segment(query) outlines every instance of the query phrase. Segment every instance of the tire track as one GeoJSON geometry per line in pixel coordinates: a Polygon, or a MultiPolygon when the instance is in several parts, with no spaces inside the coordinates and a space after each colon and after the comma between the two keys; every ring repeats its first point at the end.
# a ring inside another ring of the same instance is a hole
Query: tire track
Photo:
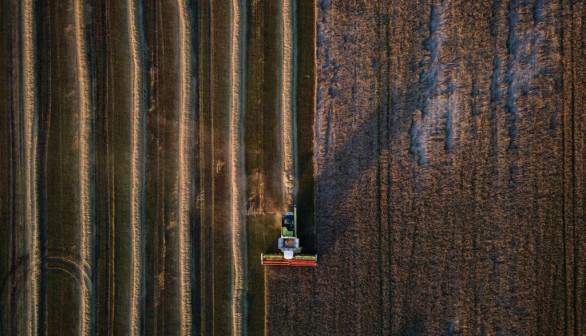
{"type": "Polygon", "coordinates": [[[192,130],[191,119],[192,104],[191,99],[192,94],[191,77],[192,71],[191,56],[192,52],[189,14],[186,2],[188,0],[178,1],[180,24],[180,64],[181,74],[180,93],[179,140],[179,226],[180,263],[181,329],[181,335],[191,335],[192,331],[191,282],[191,250],[190,227],[191,192],[190,188],[192,172],[191,162],[189,153],[190,143],[190,134],[192,130]]]}
{"type": "MultiPolygon", "coordinates": [[[[85,27],[84,6],[81,0],[75,3],[75,24],[78,78],[79,84],[79,103],[80,111],[79,122],[80,126],[79,131],[79,141],[80,147],[79,167],[80,211],[81,234],[80,251],[81,267],[92,273],[92,245],[93,239],[91,230],[93,221],[91,205],[94,201],[90,191],[90,153],[92,125],[92,121],[93,117],[90,108],[90,100],[88,68],[87,51],[85,37],[85,27]]],[[[91,299],[90,295],[92,285],[91,281],[87,284],[83,282],[80,289],[81,293],[80,322],[81,320],[80,333],[87,336],[91,327],[91,323],[92,319],[90,305],[91,299]]]]}
{"type": "Polygon", "coordinates": [[[36,33],[34,4],[33,0],[25,0],[22,4],[23,22],[22,43],[23,49],[23,96],[24,100],[25,162],[26,186],[25,184],[26,212],[24,227],[26,227],[26,239],[28,258],[28,273],[29,277],[26,285],[28,294],[26,299],[27,325],[27,335],[33,335],[38,332],[38,318],[39,262],[39,244],[37,178],[37,135],[38,131],[37,124],[38,120],[37,111],[37,79],[35,71],[36,65],[36,48],[35,37],[36,33]]]}
{"type": "Polygon", "coordinates": [[[91,286],[91,276],[87,272],[83,265],[76,262],[73,258],[69,258],[65,256],[55,256],[49,257],[43,260],[47,269],[57,269],[64,270],[74,278],[80,289],[91,286]],[[62,267],[56,266],[61,265],[62,267]]]}
{"type": "Polygon", "coordinates": [[[229,125],[230,132],[229,139],[229,158],[230,166],[229,171],[231,211],[230,216],[232,252],[232,307],[231,318],[233,335],[246,335],[247,306],[246,301],[246,269],[245,260],[247,260],[246,236],[244,216],[246,208],[244,203],[245,189],[243,185],[244,168],[243,159],[244,155],[240,144],[243,142],[242,121],[242,113],[244,105],[243,80],[243,62],[245,33],[244,4],[238,0],[232,0],[230,18],[230,93],[229,104],[230,108],[229,125]]]}
{"type": "Polygon", "coordinates": [[[132,252],[131,281],[130,314],[130,335],[137,335],[141,333],[140,322],[143,280],[142,259],[142,227],[143,217],[142,208],[143,198],[144,156],[143,149],[144,145],[143,140],[143,123],[144,98],[142,92],[143,84],[141,46],[139,21],[139,11],[134,0],[128,0],[128,17],[131,57],[131,108],[132,114],[131,193],[131,248],[132,252]]]}
{"type": "Polygon", "coordinates": [[[282,51],[281,59],[280,98],[281,122],[282,136],[281,141],[283,161],[282,184],[283,182],[283,198],[284,206],[290,206],[295,200],[296,178],[296,165],[295,161],[296,153],[295,147],[296,139],[295,92],[295,43],[293,35],[294,25],[294,19],[293,9],[295,5],[294,0],[282,0],[281,5],[281,43],[282,51]]]}

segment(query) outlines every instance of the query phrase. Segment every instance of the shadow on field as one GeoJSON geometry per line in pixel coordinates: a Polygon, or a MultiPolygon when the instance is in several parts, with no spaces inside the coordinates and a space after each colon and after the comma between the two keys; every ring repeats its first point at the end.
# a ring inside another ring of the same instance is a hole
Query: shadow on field
{"type": "Polygon", "coordinates": [[[425,315],[419,314],[415,314],[406,320],[401,328],[398,332],[393,335],[398,336],[421,336],[426,335],[425,331],[426,331],[425,325],[426,319],[425,315]]]}
{"type": "MultiPolygon", "coordinates": [[[[362,188],[358,185],[369,170],[376,168],[382,153],[390,151],[391,144],[398,142],[399,130],[404,130],[408,127],[410,135],[411,147],[417,146],[419,142],[419,135],[418,122],[412,116],[412,109],[388,110],[393,108],[384,104],[372,112],[332,154],[329,147],[328,139],[316,139],[318,144],[323,144],[323,152],[325,164],[318,168],[319,172],[316,178],[316,223],[318,244],[317,245],[318,254],[323,257],[327,255],[336,241],[344,235],[349,226],[361,219],[351,217],[353,209],[345,209],[349,196],[355,188],[362,188]]],[[[372,195],[373,199],[357,200],[364,203],[375,201],[381,195],[372,195]]],[[[413,162],[417,163],[417,155],[412,155],[413,162]]],[[[413,148],[409,148],[410,154],[417,154],[413,148]]],[[[398,152],[403,149],[393,149],[398,152]]]]}

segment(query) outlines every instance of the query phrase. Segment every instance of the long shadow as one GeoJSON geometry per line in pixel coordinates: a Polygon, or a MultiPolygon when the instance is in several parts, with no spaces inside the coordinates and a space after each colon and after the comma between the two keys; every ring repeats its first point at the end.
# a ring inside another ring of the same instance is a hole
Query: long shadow
{"type": "MultiPolygon", "coordinates": [[[[423,122],[430,118],[445,118],[441,121],[445,128],[444,140],[446,153],[452,149],[453,141],[451,112],[430,114],[430,100],[453,92],[457,87],[451,84],[450,79],[442,78],[442,66],[438,55],[444,41],[442,35],[442,19],[445,14],[445,3],[439,5],[432,5],[428,20],[423,19],[421,23],[427,23],[429,31],[421,48],[413,51],[407,56],[410,60],[412,75],[419,77],[417,82],[407,85],[393,88],[389,66],[390,58],[390,50],[380,49],[378,57],[386,58],[384,65],[377,59],[372,59],[372,66],[378,83],[377,96],[380,102],[344,142],[331,153],[328,138],[331,132],[331,116],[334,112],[332,106],[337,98],[338,70],[348,66],[348,62],[343,60],[340,65],[330,58],[331,52],[329,44],[325,44],[328,40],[319,29],[321,23],[318,19],[318,37],[316,55],[323,63],[318,65],[322,69],[330,69],[333,75],[330,79],[332,84],[327,91],[317,91],[316,110],[327,115],[327,123],[325,133],[326,139],[319,139],[316,133],[316,149],[323,150],[324,157],[316,179],[316,199],[318,252],[322,255],[327,255],[335,242],[346,230],[353,221],[348,220],[332,223],[332,219],[345,217],[335,216],[332,212],[343,211],[343,201],[368,170],[377,169],[377,181],[380,186],[380,160],[383,153],[391,153],[391,144],[400,142],[401,131],[408,133],[407,143],[401,144],[409,148],[397,148],[392,152],[397,153],[408,150],[410,155],[408,164],[412,167],[426,165],[427,161],[422,135],[429,130],[422,130],[423,122]],[[326,94],[329,99],[323,99],[326,94]]],[[[355,81],[352,85],[352,98],[346,97],[355,106],[346,106],[351,110],[360,110],[360,106],[356,106],[355,96],[358,85],[355,81]]],[[[391,39],[389,30],[382,26],[377,26],[378,31],[386,32],[385,42],[387,49],[391,39]]],[[[420,190],[417,180],[418,170],[413,169],[412,183],[415,190],[420,190]]],[[[329,2],[323,2],[322,10],[329,6],[329,2]]],[[[387,22],[386,14],[381,17],[381,22],[387,22]]]]}
{"type": "MultiPolygon", "coordinates": [[[[391,144],[398,140],[399,132],[412,123],[410,109],[397,110],[385,103],[371,113],[333,153],[324,139],[317,141],[324,143],[325,165],[318,167],[319,173],[315,180],[317,248],[319,256],[325,256],[329,253],[336,241],[342,237],[350,225],[360,219],[348,218],[342,221],[334,221],[338,218],[344,218],[344,214],[340,215],[335,213],[344,211],[343,205],[353,190],[368,171],[376,168],[383,152],[390,152],[391,144]],[[362,148],[375,146],[370,150],[365,152],[362,148]]],[[[413,155],[413,161],[417,162],[416,155],[413,155]]],[[[373,197],[372,201],[376,201],[373,197]]],[[[366,202],[370,200],[362,200],[366,202]]]]}
{"type": "Polygon", "coordinates": [[[394,335],[399,336],[421,336],[426,335],[426,329],[425,325],[426,321],[426,316],[419,314],[413,314],[410,318],[406,319],[401,327],[394,335]]]}

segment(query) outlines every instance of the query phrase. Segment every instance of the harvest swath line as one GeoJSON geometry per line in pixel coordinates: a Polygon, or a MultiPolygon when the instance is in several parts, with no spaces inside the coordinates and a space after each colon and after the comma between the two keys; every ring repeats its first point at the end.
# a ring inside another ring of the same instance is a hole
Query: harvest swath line
{"type": "Polygon", "coordinates": [[[190,81],[192,69],[191,58],[191,35],[188,8],[184,0],[178,2],[180,22],[180,39],[181,57],[180,61],[181,75],[181,86],[179,126],[179,200],[180,262],[181,324],[181,335],[191,335],[192,324],[191,313],[191,298],[190,294],[191,287],[190,274],[191,269],[190,264],[191,246],[189,224],[189,214],[191,201],[190,196],[190,183],[191,169],[189,157],[189,143],[191,126],[190,124],[191,96],[192,90],[190,81]]]}
{"type": "Polygon", "coordinates": [[[241,129],[242,119],[242,109],[244,96],[241,87],[242,75],[243,71],[241,61],[243,53],[242,48],[245,28],[243,24],[243,14],[241,10],[244,5],[238,0],[232,0],[231,4],[230,27],[231,25],[230,38],[230,130],[229,157],[230,167],[229,171],[231,206],[230,220],[232,248],[232,267],[233,271],[232,288],[232,335],[246,334],[245,326],[247,309],[246,304],[245,271],[246,249],[244,236],[245,232],[243,217],[244,212],[242,199],[241,178],[243,173],[242,150],[240,145],[243,141],[241,129]]]}
{"type": "Polygon", "coordinates": [[[22,3],[23,21],[23,81],[25,145],[25,160],[26,184],[25,188],[26,206],[26,214],[25,219],[27,252],[29,257],[27,266],[29,276],[27,283],[27,303],[26,307],[27,317],[27,335],[33,335],[37,333],[38,323],[39,255],[39,235],[37,205],[37,161],[36,157],[37,151],[37,110],[36,103],[37,99],[36,78],[35,69],[36,65],[34,35],[36,34],[35,27],[35,20],[34,5],[32,0],[26,0],[22,3]]]}
{"type": "Polygon", "coordinates": [[[285,206],[289,206],[295,201],[295,181],[296,175],[295,154],[296,130],[294,92],[294,60],[295,46],[293,34],[293,0],[282,0],[281,7],[281,42],[282,46],[280,96],[281,124],[282,137],[281,142],[283,159],[282,168],[283,199],[285,206]]]}
{"type": "MultiPolygon", "coordinates": [[[[90,173],[89,154],[90,150],[91,124],[92,118],[89,103],[88,66],[84,30],[85,23],[84,16],[84,8],[81,1],[75,2],[75,21],[78,76],[80,113],[79,118],[80,127],[79,132],[80,156],[79,154],[80,212],[81,234],[80,250],[81,268],[85,274],[86,268],[91,271],[91,244],[92,240],[91,233],[92,214],[91,213],[92,195],[90,195],[90,186],[89,177],[90,173]]],[[[80,333],[83,335],[88,335],[91,322],[90,297],[89,290],[86,282],[82,282],[80,287],[81,295],[81,305],[80,310],[81,318],[80,333]]]]}
{"type": "Polygon", "coordinates": [[[134,0],[128,0],[128,12],[129,32],[131,51],[131,75],[132,79],[131,92],[132,128],[131,195],[131,247],[132,251],[130,313],[130,335],[137,335],[141,333],[139,322],[140,322],[139,313],[141,309],[142,271],[141,263],[142,257],[141,239],[142,207],[142,168],[142,115],[143,109],[141,89],[143,79],[141,73],[142,66],[139,42],[139,34],[136,4],[134,0]]]}

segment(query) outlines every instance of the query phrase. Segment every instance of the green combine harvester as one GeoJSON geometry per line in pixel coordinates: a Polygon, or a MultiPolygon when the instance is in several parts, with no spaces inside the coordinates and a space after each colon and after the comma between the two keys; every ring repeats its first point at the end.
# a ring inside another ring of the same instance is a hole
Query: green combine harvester
{"type": "Polygon", "coordinates": [[[281,236],[278,240],[278,249],[282,251],[282,254],[261,254],[261,261],[263,266],[317,266],[317,255],[300,255],[301,249],[297,235],[297,212],[295,206],[293,212],[287,212],[282,215],[281,232],[281,236]]]}

